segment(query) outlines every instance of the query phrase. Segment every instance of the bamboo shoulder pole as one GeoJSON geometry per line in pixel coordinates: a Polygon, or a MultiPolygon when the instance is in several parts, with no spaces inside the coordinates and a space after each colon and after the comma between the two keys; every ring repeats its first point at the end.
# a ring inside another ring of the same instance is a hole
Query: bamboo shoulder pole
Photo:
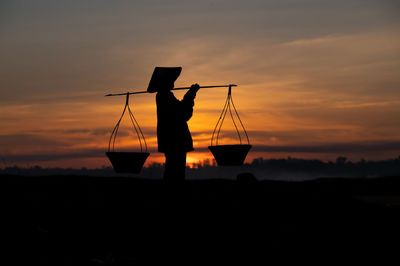
{"type": "MultiPolygon", "coordinates": [[[[104,96],[118,96],[134,94],[140,94],[151,93],[147,91],[138,91],[136,92],[130,92],[115,94],[108,94],[104,96]]],[[[234,87],[238,85],[232,84],[228,84],[230,85],[226,85],[208,86],[200,86],[200,88],[213,88],[230,87],[234,87]]],[[[181,87],[177,88],[173,88],[172,90],[184,90],[192,88],[190,87],[181,87]]]]}

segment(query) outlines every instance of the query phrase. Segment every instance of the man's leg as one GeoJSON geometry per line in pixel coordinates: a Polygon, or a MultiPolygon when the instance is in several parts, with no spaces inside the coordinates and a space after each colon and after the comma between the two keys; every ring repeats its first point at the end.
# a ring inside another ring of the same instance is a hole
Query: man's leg
{"type": "Polygon", "coordinates": [[[165,154],[166,162],[165,160],[164,180],[169,181],[175,182],[183,181],[185,180],[186,158],[186,152],[166,152],[165,154]]]}

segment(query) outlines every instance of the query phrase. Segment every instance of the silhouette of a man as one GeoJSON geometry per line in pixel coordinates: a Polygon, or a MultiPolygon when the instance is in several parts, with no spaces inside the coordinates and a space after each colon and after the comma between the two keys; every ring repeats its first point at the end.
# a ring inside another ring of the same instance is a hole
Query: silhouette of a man
{"type": "Polygon", "coordinates": [[[187,152],[193,151],[193,141],[188,127],[187,122],[192,116],[193,112],[194,100],[199,89],[199,84],[192,85],[181,101],[177,99],[171,91],[174,87],[174,83],[181,71],[181,68],[163,68],[157,67],[154,72],[149,87],[155,89],[149,89],[157,92],[156,98],[157,110],[157,127],[158,151],[165,153],[165,161],[164,180],[172,182],[185,181],[186,157],[187,152]]]}

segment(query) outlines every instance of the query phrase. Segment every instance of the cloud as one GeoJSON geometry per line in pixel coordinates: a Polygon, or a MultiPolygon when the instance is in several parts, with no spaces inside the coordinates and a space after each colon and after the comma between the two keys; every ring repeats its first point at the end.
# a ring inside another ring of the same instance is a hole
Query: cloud
{"type": "Polygon", "coordinates": [[[371,153],[375,152],[396,151],[400,151],[400,141],[372,141],[368,142],[359,142],[339,143],[335,143],[323,145],[304,146],[300,145],[292,146],[279,146],[257,145],[251,151],[260,152],[282,152],[305,153],[329,153],[333,154],[342,153],[346,154],[353,153],[361,153],[366,152],[371,153]]]}
{"type": "MultiPolygon", "coordinates": [[[[9,1],[1,4],[0,70],[3,74],[0,83],[0,120],[2,124],[0,142],[3,150],[45,155],[52,150],[65,149],[64,153],[75,154],[70,149],[106,145],[109,135],[121,112],[124,99],[116,97],[103,97],[105,93],[145,88],[155,65],[182,65],[184,71],[177,84],[185,86],[194,82],[203,82],[209,85],[234,82],[240,85],[232,93],[251,140],[262,147],[276,147],[311,150],[325,142],[327,151],[333,143],[368,140],[395,141],[399,133],[400,39],[398,33],[399,1],[358,0],[319,1],[315,0],[249,1],[158,1],[120,1],[91,3],[39,1],[9,1]]],[[[211,135],[226,96],[226,90],[205,90],[198,93],[194,116],[189,124],[198,145],[204,145],[211,135]]],[[[155,133],[156,121],[153,96],[136,96],[131,101],[135,114],[146,136],[156,146],[155,133]]],[[[227,126],[223,131],[229,136],[235,134],[227,126]]],[[[119,135],[123,139],[131,134],[121,131],[119,135]]],[[[76,156],[91,156],[82,152],[76,156]]]]}
{"type": "Polygon", "coordinates": [[[351,108],[359,108],[378,107],[382,107],[392,105],[397,105],[397,107],[400,103],[400,101],[383,101],[379,102],[364,102],[360,103],[354,102],[338,102],[335,107],[338,108],[342,108],[346,109],[351,108]]]}
{"type": "Polygon", "coordinates": [[[296,47],[297,46],[301,47],[312,46],[319,46],[324,44],[327,45],[331,45],[332,42],[343,41],[347,41],[345,40],[345,36],[321,36],[321,37],[305,39],[298,39],[283,43],[282,46],[292,46],[296,47]]]}
{"type": "Polygon", "coordinates": [[[55,139],[50,138],[45,136],[30,134],[10,134],[8,135],[0,135],[0,144],[3,148],[3,150],[9,148],[26,148],[28,152],[29,148],[36,147],[48,148],[52,148],[63,147],[67,145],[66,141],[55,139]]]}
{"type": "MultiPolygon", "coordinates": [[[[34,162],[44,162],[61,161],[69,159],[75,159],[78,163],[80,159],[97,158],[106,158],[105,154],[106,150],[103,148],[92,148],[90,149],[81,149],[73,151],[63,152],[60,153],[56,152],[44,153],[10,154],[6,153],[0,154],[0,158],[6,162],[9,162],[17,164],[19,163],[34,162]]],[[[157,151],[154,147],[148,150],[151,153],[156,153],[157,151]]],[[[117,151],[130,151],[132,150],[126,149],[120,149],[117,151]]]]}
{"type": "Polygon", "coordinates": [[[88,149],[80,151],[68,153],[55,153],[57,152],[50,153],[46,153],[24,154],[2,154],[1,157],[8,162],[17,163],[32,162],[55,161],[63,160],[68,159],[74,159],[78,160],[84,158],[97,158],[105,156],[105,149],[88,149]]]}

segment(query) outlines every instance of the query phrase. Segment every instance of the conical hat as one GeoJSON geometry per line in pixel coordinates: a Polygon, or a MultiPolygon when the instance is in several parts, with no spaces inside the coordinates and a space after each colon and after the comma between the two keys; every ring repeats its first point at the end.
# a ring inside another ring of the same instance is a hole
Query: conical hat
{"type": "Polygon", "coordinates": [[[147,91],[151,93],[156,92],[160,89],[158,88],[165,86],[165,84],[173,84],[179,76],[182,70],[182,67],[155,67],[154,71],[151,78],[147,91]]]}

